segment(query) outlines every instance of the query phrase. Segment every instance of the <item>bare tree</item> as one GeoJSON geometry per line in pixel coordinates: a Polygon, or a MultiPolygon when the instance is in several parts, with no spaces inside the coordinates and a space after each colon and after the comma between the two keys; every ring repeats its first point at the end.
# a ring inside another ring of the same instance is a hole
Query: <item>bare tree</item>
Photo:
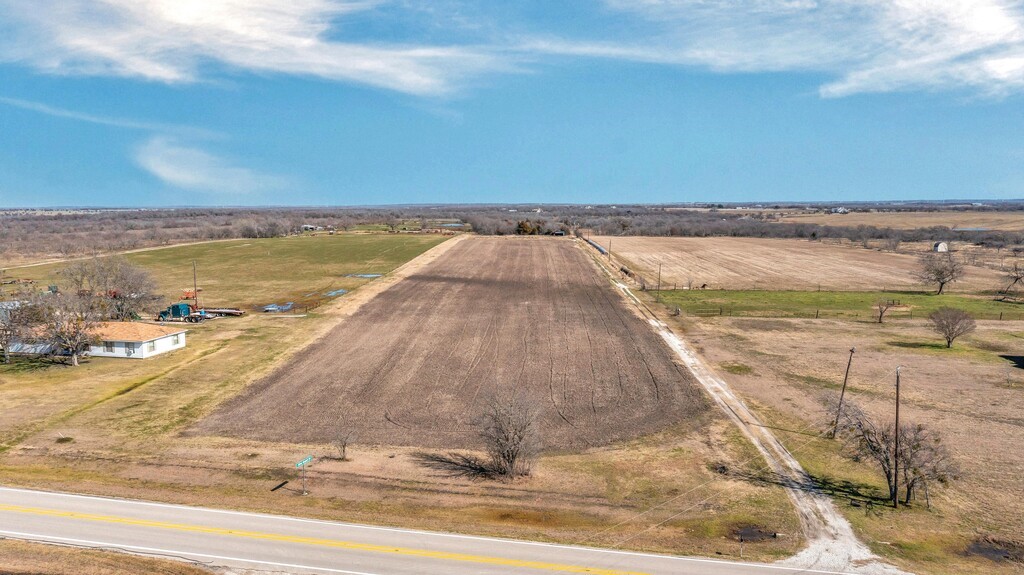
{"type": "Polygon", "coordinates": [[[61,294],[52,295],[40,300],[40,305],[46,339],[59,351],[67,352],[70,356],[72,366],[78,366],[80,355],[95,338],[92,334],[100,315],[93,298],[76,294],[61,294]]]}
{"type": "Polygon", "coordinates": [[[949,307],[942,307],[931,313],[929,317],[933,325],[933,329],[944,337],[947,344],[947,348],[951,348],[955,339],[961,336],[974,331],[976,328],[976,323],[973,317],[963,310],[949,307]]]}
{"type": "Polygon", "coordinates": [[[884,248],[889,251],[894,252],[898,251],[899,248],[902,241],[902,237],[899,231],[895,231],[890,234],[885,238],[884,243],[884,248]]]}
{"type": "Polygon", "coordinates": [[[1024,260],[1016,260],[1003,274],[1010,283],[1002,291],[1003,294],[1009,294],[1012,289],[1019,284],[1024,285],[1024,260]]]}
{"type": "Polygon", "coordinates": [[[494,396],[487,404],[479,423],[479,432],[491,461],[491,466],[495,474],[510,480],[530,473],[532,463],[539,451],[537,410],[534,404],[515,393],[509,393],[494,396]]]}
{"type": "Polygon", "coordinates": [[[155,282],[148,271],[127,261],[122,257],[95,258],[73,262],[58,273],[75,293],[83,297],[93,297],[100,311],[109,318],[121,321],[128,321],[136,317],[158,299],[155,282]]]}
{"type": "Polygon", "coordinates": [[[109,316],[113,319],[124,321],[135,319],[150,307],[160,298],[156,293],[156,284],[149,272],[143,268],[132,264],[122,258],[108,258],[106,269],[108,286],[106,292],[109,316]]]}
{"type": "MultiPolygon", "coordinates": [[[[891,421],[881,422],[867,415],[859,406],[849,402],[843,408],[840,431],[847,444],[858,457],[874,463],[886,479],[890,499],[894,498],[902,486],[904,505],[915,499],[918,488],[924,489],[929,508],[928,485],[934,483],[946,485],[959,478],[960,471],[943,444],[939,434],[923,425],[905,424],[900,426],[898,469],[894,468],[895,462],[896,439],[894,425],[891,421]]],[[[831,407],[835,405],[835,398],[826,398],[831,407]]]]}
{"type": "Polygon", "coordinates": [[[879,300],[874,306],[876,311],[877,323],[881,324],[883,322],[885,314],[893,307],[895,307],[895,302],[888,300],[879,300]]]}
{"type": "Polygon", "coordinates": [[[964,277],[965,273],[965,265],[949,251],[943,253],[931,253],[922,257],[920,261],[920,267],[916,274],[917,279],[925,283],[938,284],[937,294],[942,294],[944,289],[947,284],[955,282],[964,277]]]}
{"type": "Polygon", "coordinates": [[[877,466],[884,476],[889,490],[889,500],[897,497],[898,483],[898,474],[894,468],[895,434],[893,422],[881,423],[871,418],[858,406],[848,401],[843,409],[840,429],[848,444],[857,456],[872,462],[877,466]]]}
{"type": "Polygon", "coordinates": [[[905,491],[904,504],[909,504],[915,497],[918,486],[925,490],[926,504],[930,509],[930,499],[927,486],[932,482],[945,485],[959,478],[960,470],[941,441],[941,435],[922,425],[907,425],[901,427],[899,458],[900,464],[900,473],[905,491]]]}
{"type": "Polygon", "coordinates": [[[347,446],[354,441],[356,437],[356,434],[354,430],[344,427],[340,421],[332,442],[338,452],[340,461],[347,461],[347,446]]]}

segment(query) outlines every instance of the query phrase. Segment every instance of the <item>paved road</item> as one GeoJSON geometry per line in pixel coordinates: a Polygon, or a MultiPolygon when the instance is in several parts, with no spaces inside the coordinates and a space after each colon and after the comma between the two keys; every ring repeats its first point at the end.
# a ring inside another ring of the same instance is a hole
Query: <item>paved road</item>
{"type": "Polygon", "coordinates": [[[653,575],[785,575],[797,573],[827,573],[783,567],[636,553],[360,525],[136,501],[6,488],[0,488],[0,536],[96,547],[116,548],[135,553],[176,556],[220,566],[315,574],[388,575],[436,574],[453,575],[582,573],[596,575],[648,574],[653,575]]]}

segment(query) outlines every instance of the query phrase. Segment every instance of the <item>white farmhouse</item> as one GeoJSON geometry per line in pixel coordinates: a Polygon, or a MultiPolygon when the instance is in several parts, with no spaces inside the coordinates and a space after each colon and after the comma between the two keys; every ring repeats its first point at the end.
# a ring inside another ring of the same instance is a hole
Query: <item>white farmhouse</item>
{"type": "Polygon", "coordinates": [[[186,347],[186,329],[181,327],[132,322],[103,322],[93,331],[99,343],[90,346],[89,355],[96,357],[110,357],[142,359],[186,347]]]}

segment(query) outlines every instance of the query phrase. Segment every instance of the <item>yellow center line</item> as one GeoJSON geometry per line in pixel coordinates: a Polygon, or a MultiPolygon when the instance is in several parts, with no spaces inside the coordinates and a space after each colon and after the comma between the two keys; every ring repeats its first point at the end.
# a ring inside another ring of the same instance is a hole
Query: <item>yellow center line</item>
{"type": "Polygon", "coordinates": [[[595,568],[538,561],[482,556],[460,553],[398,547],[301,536],[232,529],[112,516],[39,508],[0,504],[1,511],[137,526],[263,540],[277,541],[378,553],[385,553],[442,560],[526,568],[556,572],[601,575],[648,575],[643,573],[595,568]]]}

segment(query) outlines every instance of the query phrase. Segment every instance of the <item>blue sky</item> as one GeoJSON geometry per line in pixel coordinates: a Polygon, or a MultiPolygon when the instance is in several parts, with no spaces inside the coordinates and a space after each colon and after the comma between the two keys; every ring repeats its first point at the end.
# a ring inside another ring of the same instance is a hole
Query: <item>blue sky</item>
{"type": "Polygon", "coordinates": [[[443,0],[434,2],[315,0],[0,0],[0,207],[79,205],[120,206],[203,205],[345,205],[468,202],[620,203],[639,202],[1024,198],[1024,7],[1019,0],[634,0],[482,2],[443,0]]]}

